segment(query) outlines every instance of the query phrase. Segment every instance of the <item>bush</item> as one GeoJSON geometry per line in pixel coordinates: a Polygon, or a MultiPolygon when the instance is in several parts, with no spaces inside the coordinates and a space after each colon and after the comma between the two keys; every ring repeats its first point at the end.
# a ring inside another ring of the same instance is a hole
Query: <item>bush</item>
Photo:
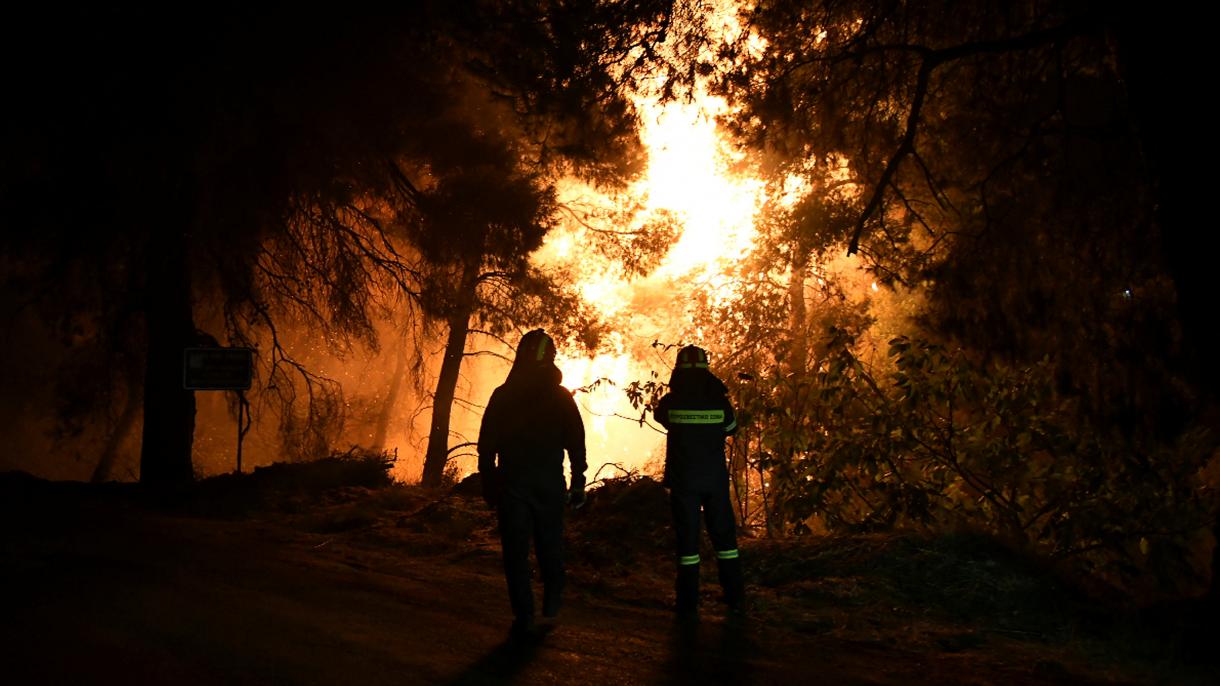
{"type": "Polygon", "coordinates": [[[796,530],[865,531],[907,526],[928,531],[975,530],[989,532],[1017,547],[1071,563],[1075,569],[1129,591],[1183,593],[1198,588],[1203,571],[1195,564],[1216,508],[1199,475],[1214,446],[1214,436],[1197,427],[1166,438],[1142,427],[1105,424],[1081,406],[1082,398],[1057,391],[1054,366],[1050,358],[1026,365],[975,362],[963,352],[901,337],[891,342],[892,374],[875,380],[845,344],[833,351],[812,379],[804,379],[804,402],[785,405],[784,388],[753,414],[759,450],[766,454],[780,513],[796,530]]]}
{"type": "Polygon", "coordinates": [[[328,457],[308,462],[283,462],[256,468],[251,474],[227,474],[203,480],[196,485],[189,505],[211,514],[239,514],[252,507],[265,507],[285,502],[294,497],[307,497],[344,488],[381,488],[392,484],[393,480],[389,473],[396,459],[393,454],[352,449],[345,453],[335,453],[328,457]]]}

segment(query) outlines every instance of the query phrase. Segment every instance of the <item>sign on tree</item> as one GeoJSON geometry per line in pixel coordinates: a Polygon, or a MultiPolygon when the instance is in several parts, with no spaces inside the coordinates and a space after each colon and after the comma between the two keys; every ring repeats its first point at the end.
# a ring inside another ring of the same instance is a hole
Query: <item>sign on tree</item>
{"type": "Polygon", "coordinates": [[[253,367],[253,350],[249,348],[185,348],[184,353],[184,388],[190,390],[246,390],[251,387],[253,367]]]}

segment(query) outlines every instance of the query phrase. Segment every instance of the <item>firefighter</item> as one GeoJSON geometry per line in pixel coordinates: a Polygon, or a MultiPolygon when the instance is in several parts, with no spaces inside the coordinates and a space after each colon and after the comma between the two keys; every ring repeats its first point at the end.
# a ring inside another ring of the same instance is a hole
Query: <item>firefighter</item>
{"type": "Polygon", "coordinates": [[[553,340],[542,329],[534,329],[523,336],[504,384],[494,390],[483,415],[478,442],[478,465],[485,502],[497,509],[504,569],[514,621],[511,632],[520,637],[533,630],[535,605],[530,576],[529,549],[532,537],[544,588],[542,616],[553,619],[559,611],[565,576],[562,554],[563,512],[566,502],[576,509],[584,504],[586,460],[584,429],[579,410],[571,393],[561,385],[562,375],[554,363],[556,352],[553,340]],[[565,449],[571,466],[571,491],[566,493],[563,466],[565,449]]]}
{"type": "Polygon", "coordinates": [[[669,490],[675,533],[677,568],[675,587],[677,612],[681,618],[698,618],[700,514],[706,522],[709,536],[716,554],[723,599],[732,611],[741,611],[744,600],[744,583],[736,538],[734,512],[731,504],[725,452],[725,437],[735,433],[737,426],[725,385],[709,370],[707,353],[699,347],[687,346],[680,350],[669,383],[669,392],[661,398],[654,412],[654,419],[667,430],[664,484],[669,490]]]}

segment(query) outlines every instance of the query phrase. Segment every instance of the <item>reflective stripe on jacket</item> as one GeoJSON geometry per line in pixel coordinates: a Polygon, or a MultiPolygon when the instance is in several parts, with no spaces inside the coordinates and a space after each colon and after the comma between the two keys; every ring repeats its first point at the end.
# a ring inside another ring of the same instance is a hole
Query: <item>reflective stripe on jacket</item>
{"type": "Polygon", "coordinates": [[[702,490],[714,488],[728,477],[724,451],[725,437],[735,432],[737,426],[733,410],[722,382],[704,368],[676,370],[671,381],[671,391],[661,398],[654,413],[654,419],[667,430],[665,474],[665,484],[672,488],[702,490]]]}

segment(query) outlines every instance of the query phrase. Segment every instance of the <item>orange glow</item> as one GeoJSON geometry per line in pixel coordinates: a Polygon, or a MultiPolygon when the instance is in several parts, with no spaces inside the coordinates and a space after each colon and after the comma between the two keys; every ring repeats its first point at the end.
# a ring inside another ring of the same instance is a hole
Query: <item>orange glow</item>
{"type": "Polygon", "coordinates": [[[760,202],[763,183],[756,179],[733,178],[726,169],[733,158],[720,139],[714,118],[725,111],[724,101],[704,96],[692,103],[641,103],[641,109],[645,112],[642,139],[649,152],[649,166],[645,177],[636,188],[648,209],[674,211],[683,220],[684,228],[678,241],[670,250],[658,272],[660,276],[679,277],[693,272],[708,273],[720,271],[723,262],[736,259],[749,249],[756,234],[753,219],[760,202]]]}
{"type": "MultiPolygon", "coordinates": [[[[571,207],[532,259],[543,269],[551,267],[571,273],[581,297],[615,327],[591,357],[561,347],[556,360],[568,389],[585,389],[575,395],[585,423],[590,478],[606,463],[654,474],[660,469],[664,445],[663,433],[638,424],[639,410],[631,407],[624,390],[632,381],[667,380],[675,353],[650,346],[652,342],[704,344],[705,323],[695,319],[691,304],[697,296],[708,296],[713,303],[731,297],[732,267],[752,250],[758,235],[754,222],[770,191],[775,205],[791,209],[812,191],[811,174],[796,172],[770,190],[758,179],[733,171],[741,156],[728,146],[716,124],[716,116],[726,111],[723,101],[702,95],[691,102],[658,103],[641,97],[636,100],[642,114],[641,138],[649,156],[644,174],[619,197],[608,197],[572,179],[558,185],[559,203],[571,207]],[[661,211],[677,219],[679,235],[656,269],[647,276],[629,279],[617,265],[595,250],[597,232],[635,231],[661,211]]],[[[473,387],[487,390],[470,394],[482,403],[508,370],[502,361],[479,357],[463,373],[473,387]]],[[[455,435],[468,437],[477,434],[478,409],[454,408],[455,435]]],[[[836,185],[835,192],[854,193],[846,160],[831,160],[832,170],[823,178],[836,185]]],[[[831,271],[847,270],[864,280],[857,258],[846,258],[831,271]]],[[[854,287],[871,290],[877,301],[888,297],[867,279],[854,287]]]]}
{"type": "MultiPolygon", "coordinates": [[[[691,102],[678,100],[661,103],[651,92],[658,84],[645,84],[634,99],[641,116],[640,136],[649,158],[643,175],[619,198],[608,198],[575,181],[560,183],[559,202],[584,207],[638,208],[630,226],[622,226],[622,213],[607,212],[611,219],[572,218],[552,233],[534,259],[539,266],[555,265],[573,273],[582,297],[616,325],[616,331],[593,358],[567,357],[561,349],[558,361],[568,388],[584,387],[601,378],[613,382],[576,396],[586,421],[591,479],[602,462],[617,462],[632,470],[657,463],[663,448],[663,434],[621,417],[638,418],[622,390],[633,381],[666,380],[673,363],[672,354],[650,346],[652,341],[702,343],[702,323],[695,321],[689,305],[696,294],[727,300],[732,282],[727,272],[751,250],[757,237],[755,217],[765,200],[765,182],[733,170],[743,155],[728,144],[715,119],[728,111],[725,101],[697,92],[691,102]],[[653,273],[631,280],[591,247],[594,230],[636,230],[661,212],[678,221],[678,236],[653,273]]],[[[735,2],[710,2],[709,26],[729,39],[741,33],[735,2]]],[[[751,34],[746,41],[749,51],[761,53],[767,45],[751,34]]]]}
{"type": "Polygon", "coordinates": [[[628,303],[635,301],[641,293],[671,287],[668,281],[683,281],[688,289],[696,281],[702,289],[717,293],[728,283],[721,275],[726,268],[750,250],[755,239],[754,217],[764,199],[764,182],[732,173],[730,168],[741,156],[724,143],[715,119],[727,109],[722,99],[702,95],[691,102],[670,102],[662,104],[639,97],[636,103],[642,114],[641,138],[648,153],[648,165],[642,177],[629,188],[624,198],[610,199],[570,179],[558,185],[560,202],[582,206],[639,205],[634,225],[597,227],[619,231],[639,228],[647,218],[665,212],[679,221],[679,236],[654,272],[646,278],[628,282],[619,270],[594,254],[587,247],[589,228],[574,220],[547,235],[545,246],[534,256],[538,265],[561,264],[575,271],[581,296],[607,317],[622,314],[628,303]]]}
{"type": "MultiPolygon", "coordinates": [[[[591,358],[560,357],[555,361],[563,373],[565,385],[570,388],[582,388],[604,379],[625,379],[631,372],[632,362],[630,356],[624,353],[609,354],[603,353],[591,358]]],[[[603,383],[580,395],[578,399],[586,416],[586,431],[603,437],[607,435],[608,420],[621,411],[620,402],[623,390],[616,383],[603,383]]]]}
{"type": "MultiPolygon", "coordinates": [[[[649,153],[644,175],[619,198],[608,198],[570,179],[559,185],[560,202],[582,208],[603,207],[603,214],[575,217],[550,233],[543,248],[534,257],[539,266],[555,265],[572,273],[582,297],[615,325],[615,331],[593,357],[579,357],[561,349],[557,361],[569,389],[586,387],[600,379],[609,380],[576,396],[585,419],[591,478],[603,463],[618,463],[629,469],[655,468],[663,451],[663,434],[638,424],[639,410],[632,408],[623,390],[631,381],[666,380],[673,363],[672,354],[650,346],[654,340],[664,343],[704,343],[704,323],[695,319],[690,305],[696,295],[707,296],[714,303],[732,296],[731,268],[753,249],[758,234],[754,222],[770,191],[779,207],[792,208],[813,190],[809,173],[793,173],[776,188],[767,189],[763,181],[734,171],[742,156],[726,143],[715,119],[727,110],[723,100],[700,95],[691,102],[672,101],[663,104],[638,96],[636,103],[642,115],[641,139],[649,153]],[[678,219],[679,235],[654,272],[632,280],[592,247],[593,232],[636,230],[650,217],[662,211],[678,219]],[[635,216],[625,219],[627,208],[636,208],[635,216]]],[[[833,160],[828,182],[840,184],[835,192],[852,193],[846,160],[833,160]]]]}
{"type": "MultiPolygon", "coordinates": [[[[622,337],[615,335],[613,344],[620,352],[602,353],[590,358],[557,356],[556,363],[563,373],[565,386],[570,389],[585,388],[597,382],[597,386],[575,395],[585,426],[590,480],[604,464],[613,463],[628,469],[641,469],[656,458],[661,444],[661,434],[627,420],[638,415],[625,400],[623,385],[640,374],[638,362],[629,354],[622,351],[622,337]]],[[[615,470],[602,473],[611,476],[617,475],[615,470]]]]}
{"type": "MultiPolygon", "coordinates": [[[[643,175],[618,202],[619,207],[637,206],[636,226],[589,227],[575,220],[552,232],[534,260],[541,266],[553,264],[573,271],[582,297],[621,327],[593,358],[568,357],[561,349],[558,360],[567,388],[583,388],[601,378],[611,381],[576,396],[586,423],[591,478],[601,464],[613,461],[631,470],[659,464],[664,435],[632,421],[640,412],[631,407],[622,389],[634,380],[666,379],[673,360],[648,346],[653,340],[695,342],[702,338],[699,323],[693,321],[686,302],[697,291],[726,298],[731,282],[725,271],[750,250],[757,235],[753,220],[765,197],[762,181],[737,175],[730,168],[740,158],[724,143],[715,118],[726,110],[722,100],[703,96],[690,103],[674,102],[662,104],[637,98],[642,117],[641,138],[648,152],[648,165],[643,175]],[[662,211],[679,221],[679,236],[657,268],[646,277],[631,280],[589,247],[589,231],[602,228],[620,231],[641,226],[647,217],[662,211]]],[[[605,206],[616,202],[570,180],[559,186],[560,202],[605,206]]]]}

